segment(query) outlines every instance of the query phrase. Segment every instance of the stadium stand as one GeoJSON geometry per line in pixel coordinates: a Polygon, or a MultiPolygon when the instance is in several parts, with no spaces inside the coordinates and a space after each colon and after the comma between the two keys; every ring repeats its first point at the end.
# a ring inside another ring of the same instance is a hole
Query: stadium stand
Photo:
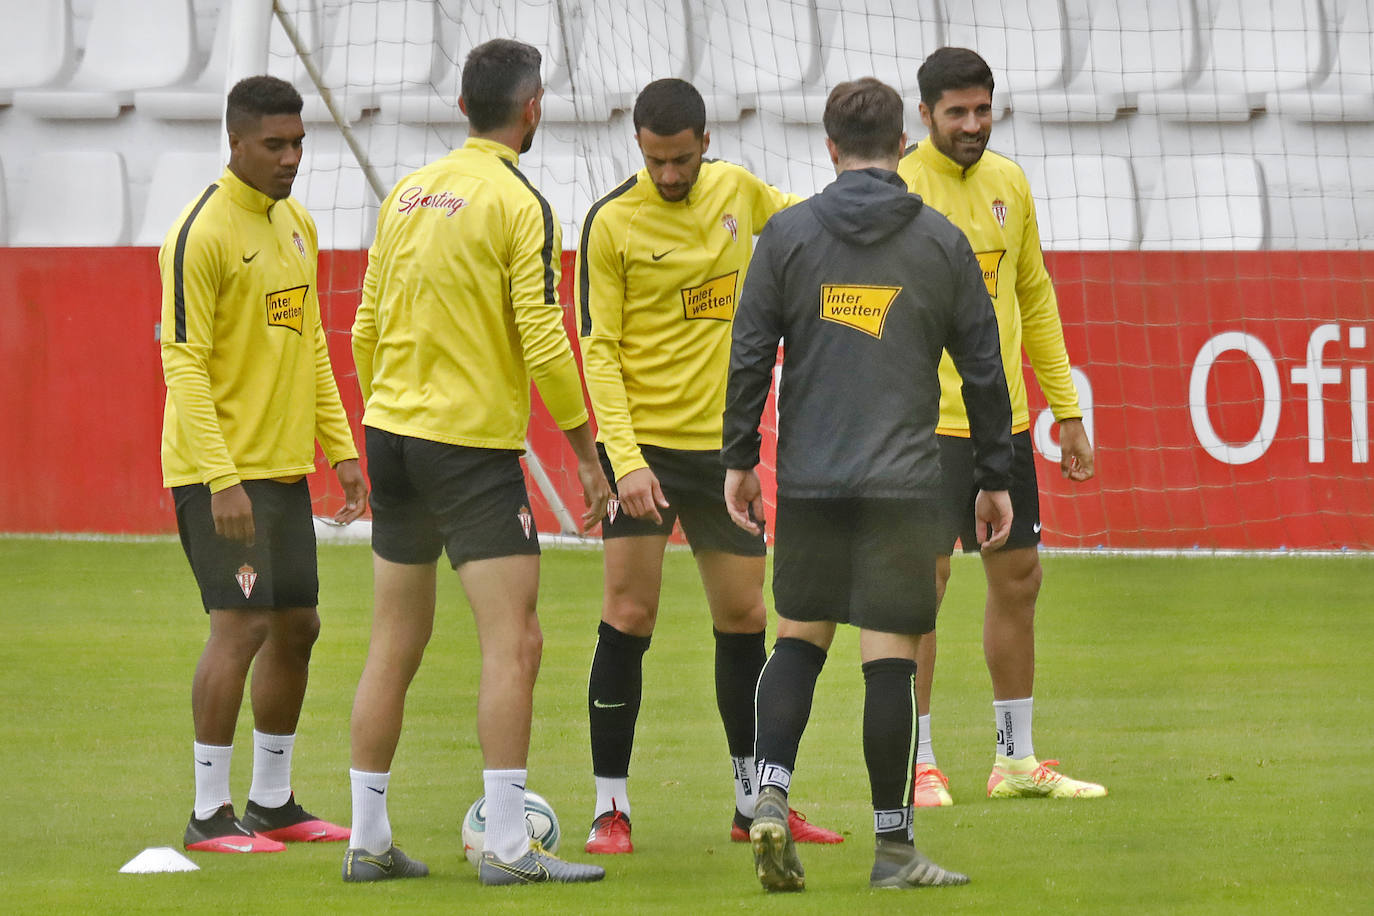
{"type": "Polygon", "coordinates": [[[369,246],[375,233],[378,203],[368,186],[363,172],[350,155],[306,151],[292,194],[312,213],[317,227],[320,250],[360,250],[369,246]]]}
{"type": "Polygon", "coordinates": [[[606,123],[614,111],[629,111],[640,89],[653,79],[667,77],[689,78],[691,74],[691,33],[686,3],[682,0],[663,3],[650,0],[608,0],[590,5],[581,32],[585,36],[602,36],[601,43],[582,40],[573,56],[570,78],[576,93],[577,118],[582,121],[606,123]]]}
{"type": "Polygon", "coordinates": [[[56,247],[119,246],[128,244],[129,220],[125,162],[118,152],[50,151],[29,165],[29,182],[19,206],[10,244],[19,247],[56,247]]]}
{"type": "Polygon", "coordinates": [[[173,85],[185,79],[194,65],[196,52],[192,0],[98,0],[93,8],[82,57],[69,80],[49,87],[17,90],[12,105],[42,117],[80,119],[117,118],[122,108],[133,104],[133,90],[173,85]]]}

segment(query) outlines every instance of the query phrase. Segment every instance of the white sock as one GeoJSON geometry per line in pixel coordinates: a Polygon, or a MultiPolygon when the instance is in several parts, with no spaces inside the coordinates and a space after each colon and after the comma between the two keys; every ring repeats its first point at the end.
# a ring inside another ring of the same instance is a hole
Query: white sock
{"type": "Polygon", "coordinates": [[[211,816],[224,804],[231,802],[230,784],[230,769],[233,747],[209,745],[193,742],[196,793],[194,807],[194,817],[202,820],[211,816]]]}
{"type": "Polygon", "coordinates": [[[278,735],[263,733],[253,729],[254,753],[253,775],[248,797],[250,801],[267,808],[275,808],[286,804],[291,796],[291,764],[295,735],[278,735]]]}
{"type": "Polygon", "coordinates": [[[918,743],[916,763],[936,766],[936,759],[933,752],[930,728],[930,714],[918,716],[918,743]]]}
{"type": "Polygon", "coordinates": [[[997,733],[997,754],[1012,759],[1022,759],[1034,756],[1032,733],[1032,715],[1033,697],[1011,700],[995,700],[994,705],[997,733]]]}
{"type": "Polygon", "coordinates": [[[484,770],[483,777],[485,791],[487,820],[484,849],[493,853],[501,862],[512,863],[522,856],[529,850],[530,838],[526,823],[524,802],[527,779],[527,769],[508,769],[504,770],[484,770]]]}
{"type": "Polygon", "coordinates": [[[389,787],[390,772],[376,773],[350,769],[352,804],[352,818],[350,847],[364,850],[377,855],[385,853],[393,845],[391,827],[388,816],[386,794],[389,787]]]}
{"type": "Polygon", "coordinates": [[[750,818],[754,817],[756,797],[758,787],[756,769],[756,762],[753,756],[747,757],[732,757],[736,804],[736,808],[743,817],[750,818]]]}
{"type": "Polygon", "coordinates": [[[596,796],[596,808],[592,818],[616,809],[628,818],[630,817],[630,803],[627,792],[627,778],[594,777],[596,796]]]}

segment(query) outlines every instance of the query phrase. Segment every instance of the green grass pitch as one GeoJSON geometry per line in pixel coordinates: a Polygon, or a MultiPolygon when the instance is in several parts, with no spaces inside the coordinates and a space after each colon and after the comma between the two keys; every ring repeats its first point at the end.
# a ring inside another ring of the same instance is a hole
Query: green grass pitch
{"type": "MultiPolygon", "coordinates": [[[[208,628],[178,544],[171,541],[102,543],[3,538],[0,550],[6,585],[0,616],[0,738],[5,852],[0,858],[0,913],[298,913],[906,912],[1057,913],[1374,912],[1374,782],[1370,779],[1374,558],[1148,558],[1048,555],[1038,623],[1036,751],[1063,760],[1063,771],[1107,783],[1111,797],[1093,801],[987,801],[983,791],[992,756],[990,696],[980,643],[982,576],[976,560],[959,558],[943,616],[934,723],[936,747],[958,805],[917,814],[917,843],[935,859],[973,876],[969,887],[905,892],[870,891],[871,821],[860,742],[862,691],[854,634],[842,631],[822,677],[794,783],[793,802],[813,820],[847,834],[842,847],[801,847],[809,884],[805,894],[768,897],[757,886],[746,847],[727,842],[733,794],[712,688],[710,629],[690,553],[669,553],[659,627],[645,663],[646,690],[632,772],[636,854],[607,860],[606,882],[578,887],[483,889],[461,855],[460,818],[482,788],[474,722],[477,656],[471,621],[454,574],[442,575],[437,631],[411,695],[393,780],[392,821],[400,845],[432,866],[429,880],[352,887],[339,881],[341,846],[294,846],[272,857],[195,854],[197,873],[130,876],[116,870],[145,846],[178,846],[192,800],[188,685],[208,628]]],[[[562,820],[565,854],[579,859],[592,803],[584,689],[600,602],[600,553],[551,549],[544,554],[540,609],[546,638],[530,764],[531,787],[550,798],[562,820]]],[[[295,757],[295,784],[302,801],[320,815],[348,823],[348,713],[367,643],[371,573],[365,545],[328,545],[320,547],[323,625],[295,757]]],[[[233,774],[235,801],[242,810],[252,767],[246,703],[233,774]]]]}

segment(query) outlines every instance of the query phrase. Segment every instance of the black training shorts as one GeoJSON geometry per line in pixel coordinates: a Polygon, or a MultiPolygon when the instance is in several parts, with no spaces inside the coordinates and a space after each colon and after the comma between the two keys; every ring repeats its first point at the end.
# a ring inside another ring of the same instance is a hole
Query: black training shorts
{"type": "Polygon", "coordinates": [[[318,603],[318,574],[311,498],[305,478],[290,484],[269,480],[249,480],[241,482],[252,504],[255,532],[255,541],[251,547],[216,534],[208,486],[197,484],[174,487],[172,491],[181,542],[199,586],[204,609],[231,609],[316,607],[318,603]]]}
{"type": "MultiPolygon", "coordinates": [[[[766,552],[763,536],[753,534],[738,527],[731,519],[725,505],[723,493],[725,472],[717,450],[681,450],[641,445],[641,453],[658,480],[670,507],[659,509],[663,524],[656,524],[651,520],[634,518],[622,510],[617,499],[613,498],[602,526],[603,539],[671,534],[675,520],[680,520],[684,534],[693,552],[713,551],[742,556],[764,556],[766,552]]],[[[615,474],[603,444],[597,445],[603,470],[608,479],[614,481],[615,474]]]]}
{"type": "MultiPolygon", "coordinates": [[[[979,552],[974,509],[978,489],[973,480],[973,448],[971,439],[958,436],[938,435],[942,473],[942,502],[946,528],[940,553],[945,556],[952,553],[956,539],[960,541],[966,554],[979,552]]],[[[1040,543],[1041,522],[1034,454],[1030,431],[1023,431],[1012,436],[1014,454],[1009,492],[1013,513],[1013,524],[1007,541],[1002,549],[1033,547],[1040,543]]]]}
{"type": "Polygon", "coordinates": [[[445,550],[454,569],[467,561],[541,552],[518,451],[452,445],[365,427],[373,522],[372,548],[384,560],[404,564],[432,564],[445,550]]]}
{"type": "Polygon", "coordinates": [[[773,587],[775,607],[780,617],[797,621],[833,621],[881,632],[915,635],[931,631],[935,623],[935,563],[943,530],[937,500],[856,498],[814,499],[779,497],[776,516],[773,587]]]}

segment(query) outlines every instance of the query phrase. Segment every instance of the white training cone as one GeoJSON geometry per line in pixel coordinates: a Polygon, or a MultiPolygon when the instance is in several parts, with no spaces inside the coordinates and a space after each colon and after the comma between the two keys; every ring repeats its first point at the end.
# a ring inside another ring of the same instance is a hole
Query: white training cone
{"type": "Polygon", "coordinates": [[[145,849],[127,863],[120,869],[120,873],[139,874],[197,871],[200,867],[172,847],[154,847],[145,849]]]}

